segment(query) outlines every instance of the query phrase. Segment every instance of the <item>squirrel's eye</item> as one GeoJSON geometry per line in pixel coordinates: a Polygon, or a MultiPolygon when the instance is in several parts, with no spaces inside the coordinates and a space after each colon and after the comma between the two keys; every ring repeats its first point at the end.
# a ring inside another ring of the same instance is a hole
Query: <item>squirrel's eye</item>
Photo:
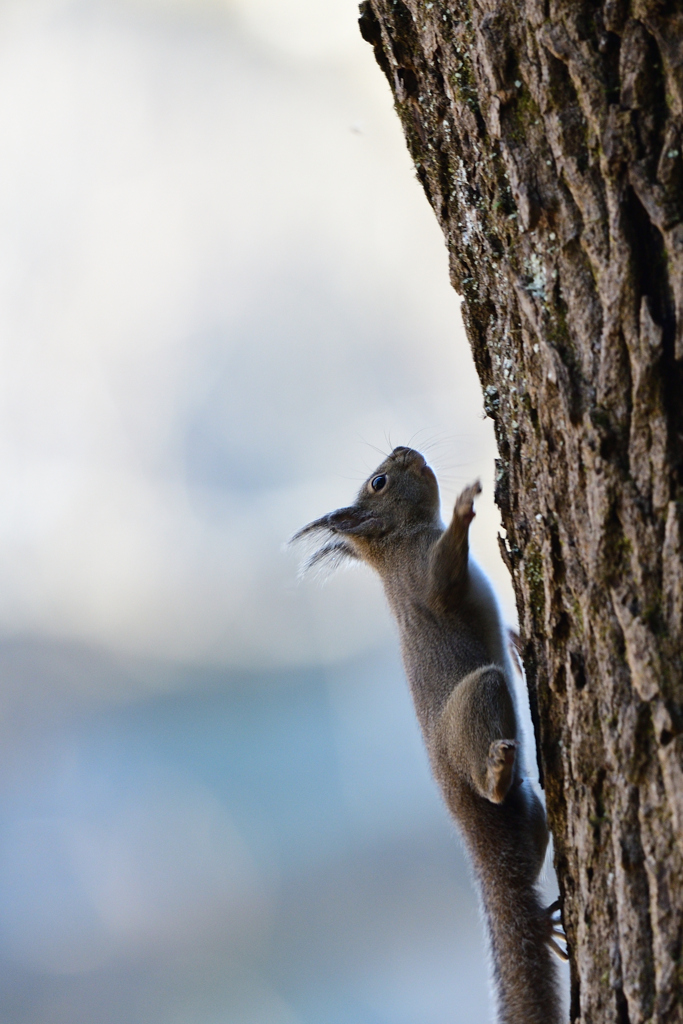
{"type": "Polygon", "coordinates": [[[382,490],[386,486],[387,478],[386,474],[381,474],[372,479],[371,484],[373,491],[378,492],[382,490]]]}

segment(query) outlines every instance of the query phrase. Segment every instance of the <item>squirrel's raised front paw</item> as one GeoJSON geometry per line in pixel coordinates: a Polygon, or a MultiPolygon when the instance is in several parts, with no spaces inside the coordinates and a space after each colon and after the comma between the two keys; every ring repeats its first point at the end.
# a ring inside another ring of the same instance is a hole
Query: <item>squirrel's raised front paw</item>
{"type": "Polygon", "coordinates": [[[557,938],[566,945],[566,936],[561,921],[561,913],[560,900],[558,899],[545,910],[547,928],[546,941],[561,961],[568,961],[568,955],[566,950],[557,943],[557,938]]]}
{"type": "Polygon", "coordinates": [[[479,480],[465,489],[459,496],[456,501],[454,511],[454,515],[460,517],[467,525],[471,522],[475,515],[473,505],[474,499],[482,490],[479,480]]]}
{"type": "Polygon", "coordinates": [[[502,802],[510,788],[512,780],[518,742],[511,739],[494,740],[490,745],[487,760],[487,788],[489,800],[495,803],[502,802]]]}

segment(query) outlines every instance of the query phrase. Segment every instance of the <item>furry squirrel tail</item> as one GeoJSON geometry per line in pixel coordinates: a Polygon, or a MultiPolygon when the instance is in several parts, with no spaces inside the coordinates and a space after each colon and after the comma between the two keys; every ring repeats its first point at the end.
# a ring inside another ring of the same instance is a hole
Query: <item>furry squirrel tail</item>
{"type": "Polygon", "coordinates": [[[549,944],[552,935],[553,923],[549,908],[543,907],[534,886],[522,885],[508,884],[491,885],[487,891],[485,911],[489,929],[495,988],[497,996],[499,1024],[562,1024],[563,1014],[558,982],[555,956],[549,944]]]}
{"type": "Polygon", "coordinates": [[[557,907],[544,907],[535,884],[543,860],[547,840],[544,813],[540,802],[527,783],[522,783],[509,793],[503,803],[495,804],[482,798],[468,786],[458,786],[459,793],[450,792],[459,805],[457,816],[477,877],[487,925],[498,1009],[497,1024],[562,1024],[564,1018],[555,955],[565,958],[554,937],[562,934],[559,924],[554,917],[557,907]],[[476,821],[476,827],[468,830],[467,823],[476,821]]]}

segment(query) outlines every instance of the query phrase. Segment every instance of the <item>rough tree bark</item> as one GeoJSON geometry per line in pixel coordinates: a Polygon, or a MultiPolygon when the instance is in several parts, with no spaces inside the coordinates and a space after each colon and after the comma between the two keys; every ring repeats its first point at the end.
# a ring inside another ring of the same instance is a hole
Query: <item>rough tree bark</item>
{"type": "Polygon", "coordinates": [[[500,547],[513,578],[525,648],[525,660],[571,958],[573,1022],[683,1022],[683,9],[661,0],[368,0],[361,5],[361,29],[390,83],[416,170],[447,240],[453,286],[464,296],[463,315],[499,448],[497,497],[507,535],[500,547]]]}

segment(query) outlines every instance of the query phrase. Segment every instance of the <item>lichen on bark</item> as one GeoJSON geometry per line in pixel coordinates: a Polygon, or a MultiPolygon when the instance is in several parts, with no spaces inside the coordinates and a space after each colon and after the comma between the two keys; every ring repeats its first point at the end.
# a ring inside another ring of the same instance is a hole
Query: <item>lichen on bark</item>
{"type": "Polygon", "coordinates": [[[683,13],[678,4],[655,0],[521,0],[364,0],[359,24],[391,86],[418,176],[446,238],[453,286],[463,297],[463,316],[483,391],[484,409],[494,420],[499,452],[496,494],[506,534],[501,546],[515,589],[571,960],[573,1020],[587,1024],[683,1021],[683,13]]]}

